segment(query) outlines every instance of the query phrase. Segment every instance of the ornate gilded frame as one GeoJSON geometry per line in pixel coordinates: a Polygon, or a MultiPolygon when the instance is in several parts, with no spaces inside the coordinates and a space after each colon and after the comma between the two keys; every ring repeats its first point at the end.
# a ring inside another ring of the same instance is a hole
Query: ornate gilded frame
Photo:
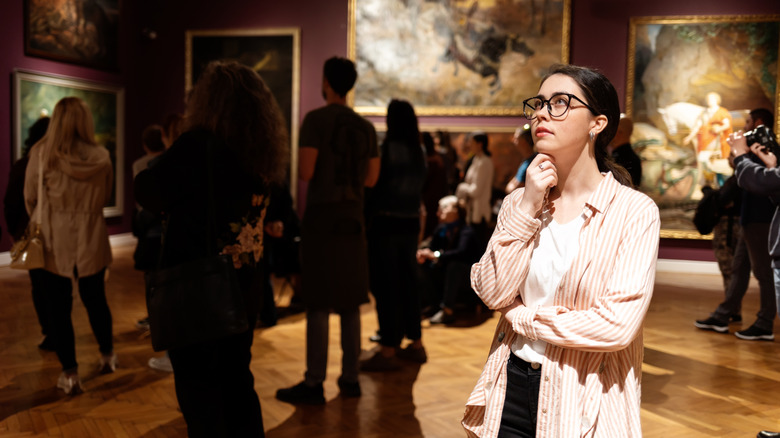
{"type": "Polygon", "coordinates": [[[684,144],[684,139],[692,130],[691,123],[705,106],[704,97],[711,92],[717,93],[730,114],[734,130],[743,128],[745,115],[750,109],[762,107],[773,109],[776,117],[780,114],[780,95],[777,88],[780,27],[780,15],[745,15],[741,16],[659,16],[631,18],[627,59],[626,112],[636,122],[632,144],[643,159],[643,179],[641,189],[657,202],[662,218],[661,237],[680,239],[711,239],[711,235],[700,235],[691,221],[700,195],[700,188],[709,181],[701,178],[705,171],[714,174],[715,185],[729,175],[727,158],[718,152],[701,164],[702,156],[691,143],[684,144]]]}
{"type": "Polygon", "coordinates": [[[189,92],[201,70],[208,62],[219,59],[234,59],[257,70],[273,93],[288,123],[290,143],[290,161],[288,175],[288,182],[294,206],[297,198],[298,151],[300,88],[300,66],[301,40],[299,27],[281,28],[229,29],[215,30],[186,30],[185,52],[185,92],[189,92]]]}
{"type": "Polygon", "coordinates": [[[357,63],[359,79],[349,99],[357,112],[366,115],[385,115],[387,105],[392,98],[406,99],[413,104],[418,115],[474,116],[517,116],[522,114],[521,101],[536,92],[541,76],[552,63],[568,63],[571,14],[571,0],[552,0],[544,2],[548,7],[527,13],[522,7],[536,7],[535,3],[483,2],[488,6],[480,10],[480,2],[418,2],[409,6],[395,0],[374,0],[371,12],[361,8],[367,0],[349,0],[348,56],[357,63]],[[394,55],[400,57],[387,68],[372,68],[380,61],[394,55]],[[380,55],[370,59],[365,59],[367,53],[380,55]],[[394,43],[395,51],[387,49],[394,43]],[[498,85],[490,83],[498,78],[498,85]]]}

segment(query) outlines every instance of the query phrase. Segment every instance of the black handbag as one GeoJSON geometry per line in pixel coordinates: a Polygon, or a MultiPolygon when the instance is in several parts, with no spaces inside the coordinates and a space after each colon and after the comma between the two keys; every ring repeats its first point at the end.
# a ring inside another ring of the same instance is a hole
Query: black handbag
{"type": "MultiPolygon", "coordinates": [[[[214,255],[187,262],[168,268],[147,272],[145,279],[150,330],[153,349],[157,351],[179,348],[244,332],[249,328],[243,297],[237,274],[230,255],[214,255]]],[[[215,241],[215,209],[211,147],[210,142],[207,146],[208,224],[205,242],[210,254],[216,254],[215,241]]],[[[170,217],[164,228],[161,258],[165,248],[165,235],[170,222],[170,217]]]]}

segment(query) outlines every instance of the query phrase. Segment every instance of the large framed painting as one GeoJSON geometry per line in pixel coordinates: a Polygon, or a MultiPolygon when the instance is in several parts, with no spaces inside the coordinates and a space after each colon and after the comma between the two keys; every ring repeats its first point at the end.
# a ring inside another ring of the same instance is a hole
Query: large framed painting
{"type": "Polygon", "coordinates": [[[25,38],[25,54],[109,70],[117,70],[118,48],[118,28],[120,9],[119,0],[24,0],[25,38]]]}
{"type": "Polygon", "coordinates": [[[642,160],[643,173],[641,189],[655,200],[661,212],[662,237],[699,239],[711,237],[699,235],[691,221],[704,187],[719,188],[733,173],[728,160],[730,149],[725,140],[729,133],[744,128],[746,117],[751,109],[766,108],[778,116],[778,39],[780,35],[780,15],[760,16],[709,16],[633,17],[630,22],[626,107],[626,112],[634,121],[632,144],[642,160]]]}
{"type": "Polygon", "coordinates": [[[106,217],[123,215],[124,171],[124,89],[117,86],[92,82],[74,78],[17,70],[14,74],[14,159],[20,158],[24,152],[23,145],[30,127],[42,116],[51,116],[56,103],[63,98],[73,96],[80,98],[86,102],[92,112],[96,142],[108,149],[114,169],[114,183],[110,201],[103,210],[106,217]]]}
{"type": "Polygon", "coordinates": [[[571,7],[570,0],[526,0],[510,1],[476,0],[425,1],[383,0],[349,0],[349,55],[356,63],[359,77],[351,97],[357,112],[368,115],[383,115],[391,98],[398,98],[410,101],[419,115],[522,115],[521,101],[536,93],[541,77],[552,63],[568,63],[571,7]]]}
{"type": "Polygon", "coordinates": [[[185,83],[186,90],[190,90],[208,63],[215,60],[235,60],[254,69],[263,79],[274,95],[285,117],[290,138],[290,166],[288,170],[288,180],[290,191],[294,201],[297,197],[297,148],[299,108],[300,60],[300,28],[263,28],[257,29],[204,30],[191,30],[186,32],[186,54],[185,83]]]}

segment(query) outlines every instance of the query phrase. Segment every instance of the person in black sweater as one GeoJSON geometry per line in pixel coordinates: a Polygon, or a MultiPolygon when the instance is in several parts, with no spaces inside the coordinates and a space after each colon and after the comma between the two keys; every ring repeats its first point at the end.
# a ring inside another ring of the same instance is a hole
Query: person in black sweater
{"type": "Polygon", "coordinates": [[[207,247],[216,247],[220,253],[232,255],[244,296],[249,327],[245,332],[168,350],[174,373],[177,398],[191,437],[264,437],[260,403],[254,388],[254,378],[250,369],[253,328],[257,319],[263,248],[263,218],[268,201],[268,184],[283,180],[286,167],[288,137],[281,112],[271,92],[256,72],[236,62],[214,62],[208,65],[195,87],[188,103],[185,131],[150,167],[137,175],[134,184],[136,200],[145,209],[155,213],[164,213],[166,224],[160,267],[165,268],[214,254],[208,254],[207,247]],[[215,230],[208,230],[208,195],[212,189],[214,194],[215,230]],[[204,242],[208,235],[216,236],[214,242],[204,242]],[[213,188],[206,187],[209,179],[213,180],[213,188]],[[209,167],[213,177],[207,179],[209,167]]]}
{"type": "Polygon", "coordinates": [[[394,100],[388,105],[387,120],[387,135],[381,147],[381,166],[378,180],[367,201],[368,221],[367,230],[370,280],[371,291],[375,298],[379,327],[381,348],[375,355],[361,363],[361,371],[388,371],[400,368],[397,357],[410,359],[423,364],[427,359],[421,340],[420,310],[415,271],[415,254],[421,227],[420,212],[423,188],[426,178],[426,162],[420,139],[417,117],[411,104],[406,101],[394,100]],[[413,342],[404,349],[400,349],[404,336],[413,342]]]}

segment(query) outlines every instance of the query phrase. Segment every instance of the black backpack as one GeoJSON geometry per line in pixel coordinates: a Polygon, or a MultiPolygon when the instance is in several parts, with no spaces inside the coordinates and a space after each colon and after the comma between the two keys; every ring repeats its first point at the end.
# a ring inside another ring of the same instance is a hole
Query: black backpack
{"type": "Polygon", "coordinates": [[[703,235],[711,233],[716,225],[719,221],[722,215],[719,206],[719,191],[704,186],[703,191],[703,196],[697,205],[693,219],[693,222],[698,232],[703,235]]]}

